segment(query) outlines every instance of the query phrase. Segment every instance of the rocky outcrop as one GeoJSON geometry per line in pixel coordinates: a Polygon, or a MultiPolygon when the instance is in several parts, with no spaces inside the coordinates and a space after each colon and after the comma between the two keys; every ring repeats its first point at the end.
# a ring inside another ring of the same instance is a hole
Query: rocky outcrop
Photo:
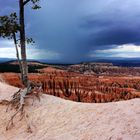
{"type": "MultiPolygon", "coordinates": [[[[136,78],[116,77],[105,77],[89,76],[81,74],[73,73],[62,71],[48,71],[48,73],[32,74],[29,75],[30,80],[38,83],[38,82],[42,84],[43,89],[44,93],[51,95],[52,95],[63,98],[69,100],[80,102],[100,103],[118,101],[122,100],[126,100],[134,98],[139,98],[140,96],[140,78],[136,78]]],[[[20,81],[20,78],[18,74],[8,73],[3,74],[5,81],[6,81],[13,86],[22,87],[22,85],[20,81]]]]}
{"type": "Polygon", "coordinates": [[[66,68],[69,72],[76,72],[84,74],[91,74],[96,75],[94,74],[103,75],[112,75],[110,76],[115,75],[131,75],[140,76],[140,67],[125,67],[113,66],[113,64],[111,63],[82,63],[84,64],[71,65],[66,68]]]}

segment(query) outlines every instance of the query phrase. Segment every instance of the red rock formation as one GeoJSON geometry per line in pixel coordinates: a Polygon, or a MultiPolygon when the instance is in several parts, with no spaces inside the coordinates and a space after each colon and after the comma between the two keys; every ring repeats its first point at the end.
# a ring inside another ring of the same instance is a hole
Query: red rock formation
{"type": "MultiPolygon", "coordinates": [[[[134,98],[139,97],[138,93],[140,86],[140,78],[135,78],[135,79],[123,77],[102,77],[98,78],[95,76],[88,76],[86,75],[63,71],[48,71],[47,73],[29,74],[29,79],[35,82],[39,82],[43,84],[42,85],[44,93],[60,97],[66,99],[75,101],[80,102],[92,102],[99,103],[117,101],[121,100],[125,100],[134,98]],[[137,94],[134,93],[137,92],[137,94]]],[[[3,76],[5,81],[9,83],[11,85],[19,87],[23,87],[20,81],[20,76],[19,74],[9,73],[4,73],[3,76]]]]}

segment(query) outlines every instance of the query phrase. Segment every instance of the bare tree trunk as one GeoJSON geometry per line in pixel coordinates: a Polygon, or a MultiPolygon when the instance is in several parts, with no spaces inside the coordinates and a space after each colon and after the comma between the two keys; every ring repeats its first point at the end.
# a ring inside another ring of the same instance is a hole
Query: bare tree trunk
{"type": "Polygon", "coordinates": [[[24,0],[19,0],[19,5],[20,11],[19,15],[20,19],[20,38],[21,52],[21,56],[22,70],[21,75],[22,73],[22,82],[27,88],[28,82],[28,69],[26,55],[26,51],[25,36],[25,32],[24,17],[24,0]]]}
{"type": "Polygon", "coordinates": [[[21,80],[23,79],[22,70],[23,72],[22,67],[22,66],[20,58],[18,49],[17,44],[16,35],[17,34],[13,33],[13,37],[15,46],[17,59],[18,61],[21,74],[21,80]]]}

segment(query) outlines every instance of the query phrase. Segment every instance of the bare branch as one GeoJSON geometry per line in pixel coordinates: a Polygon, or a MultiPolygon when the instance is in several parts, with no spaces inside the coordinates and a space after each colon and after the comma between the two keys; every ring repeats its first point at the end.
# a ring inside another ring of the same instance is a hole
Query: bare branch
{"type": "Polygon", "coordinates": [[[29,0],[27,0],[23,2],[23,5],[25,5],[29,2],[31,1],[29,0]]]}

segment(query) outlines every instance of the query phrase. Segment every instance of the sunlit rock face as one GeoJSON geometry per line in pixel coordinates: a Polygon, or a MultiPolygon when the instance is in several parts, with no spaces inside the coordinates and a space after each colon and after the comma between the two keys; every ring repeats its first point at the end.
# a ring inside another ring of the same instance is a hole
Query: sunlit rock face
{"type": "MultiPolygon", "coordinates": [[[[138,91],[140,88],[140,78],[138,77],[134,78],[122,76],[121,77],[109,76],[105,76],[89,75],[72,72],[68,72],[64,70],[58,70],[54,68],[45,68],[47,69],[42,69],[43,73],[30,73],[29,75],[29,79],[34,82],[38,82],[42,84],[43,92],[46,94],[48,94],[63,98],[69,100],[80,102],[98,103],[111,102],[115,101],[126,100],[138,97],[140,97],[140,92],[138,91]]],[[[20,76],[19,74],[11,73],[4,73],[2,74],[1,74],[4,80],[11,85],[19,87],[23,87],[21,82],[20,80],[20,76]]]]}

